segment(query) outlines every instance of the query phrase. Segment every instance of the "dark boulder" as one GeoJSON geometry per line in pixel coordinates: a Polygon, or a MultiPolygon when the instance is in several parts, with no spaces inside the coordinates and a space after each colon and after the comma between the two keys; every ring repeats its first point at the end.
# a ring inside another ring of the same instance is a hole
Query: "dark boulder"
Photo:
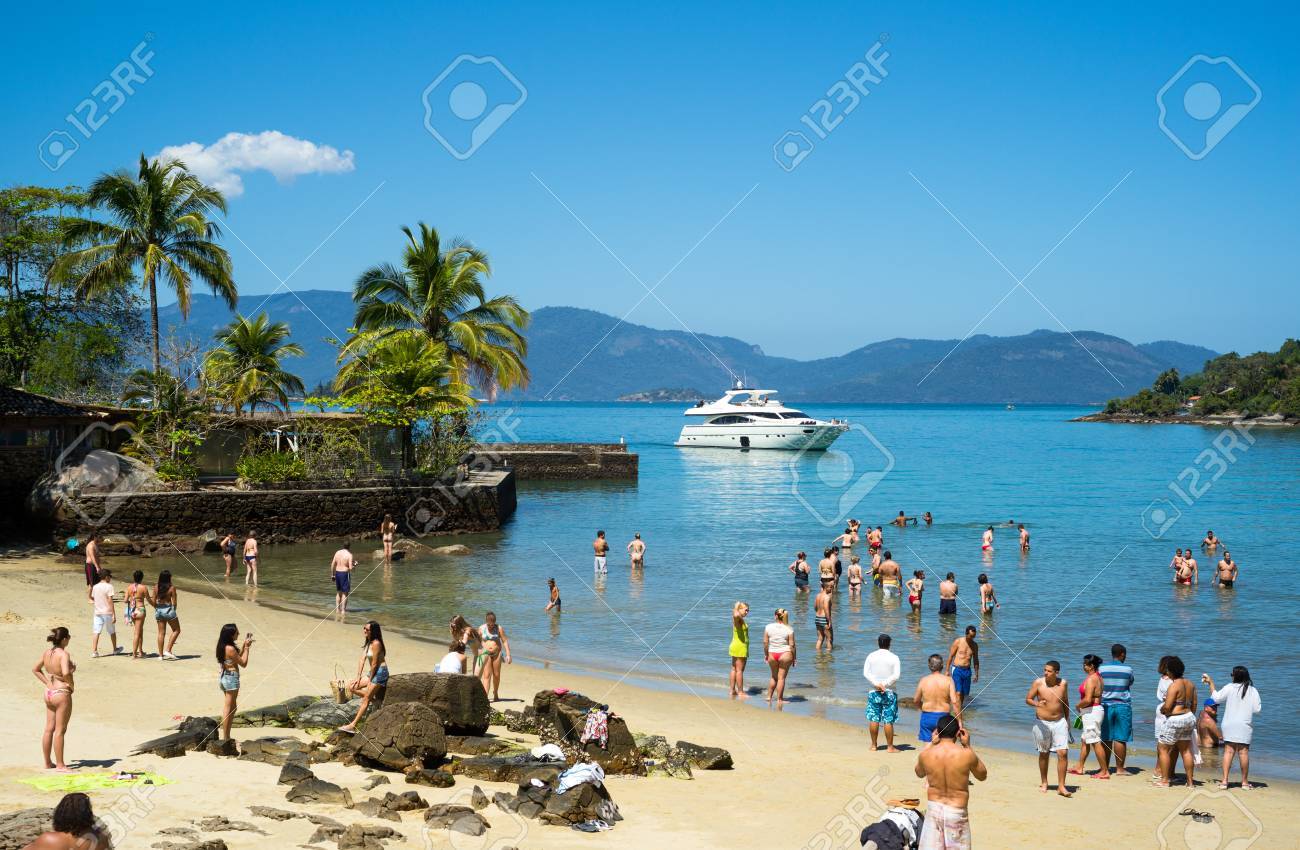
{"type": "Polygon", "coordinates": [[[348,790],[337,785],[317,778],[312,778],[303,781],[292,787],[286,794],[286,800],[297,803],[330,803],[350,806],[352,802],[351,796],[348,790]]]}
{"type": "Polygon", "coordinates": [[[452,773],[482,781],[521,784],[527,783],[534,777],[546,782],[555,779],[563,769],[563,765],[553,762],[536,761],[529,758],[494,756],[482,756],[454,761],[452,765],[452,773]]]}
{"type": "Polygon", "coordinates": [[[490,827],[490,823],[473,809],[467,806],[447,804],[437,804],[429,807],[425,814],[425,822],[428,828],[442,828],[473,836],[480,836],[490,827]]]}
{"type": "Polygon", "coordinates": [[[176,732],[140,744],[134,749],[133,754],[152,754],[166,759],[181,756],[190,751],[205,749],[209,741],[218,738],[218,725],[215,719],[206,717],[187,717],[178,727],[176,732]]]}
{"type": "Polygon", "coordinates": [[[346,827],[337,837],[337,845],[340,850],[378,850],[384,846],[382,842],[388,839],[401,837],[401,833],[389,827],[375,824],[353,824],[346,827]]]}
{"type": "Polygon", "coordinates": [[[473,736],[447,735],[447,752],[468,756],[512,754],[521,754],[529,749],[522,744],[494,736],[473,736]]]}
{"type": "Polygon", "coordinates": [[[237,713],[232,719],[232,725],[236,727],[275,727],[288,728],[294,726],[297,717],[303,710],[319,701],[319,696],[296,696],[281,703],[237,713]]]}
{"type": "Polygon", "coordinates": [[[432,770],[417,766],[413,766],[404,771],[405,778],[408,783],[440,788],[453,787],[455,780],[451,773],[444,770],[432,770]]]}
{"type": "Polygon", "coordinates": [[[313,741],[303,741],[290,737],[265,737],[241,742],[239,759],[281,766],[292,758],[299,758],[304,761],[309,761],[314,753],[320,749],[320,743],[313,741]]]}
{"type": "Polygon", "coordinates": [[[287,760],[282,766],[277,783],[281,785],[296,785],[306,780],[317,778],[309,768],[305,757],[299,757],[287,760]]]}
{"type": "Polygon", "coordinates": [[[300,711],[294,721],[295,727],[308,731],[331,731],[350,722],[355,716],[360,706],[360,697],[341,704],[332,699],[319,699],[300,711]]]}
{"type": "Polygon", "coordinates": [[[608,740],[604,748],[596,741],[580,742],[589,709],[598,706],[596,702],[582,695],[570,692],[560,695],[551,690],[544,690],[535,695],[532,707],[537,720],[539,735],[544,742],[557,744],[574,760],[590,761],[599,764],[607,774],[626,774],[645,775],[646,769],[633,736],[624,720],[611,713],[608,719],[608,740]]]}
{"type": "Polygon", "coordinates": [[[490,715],[490,705],[480,680],[473,675],[429,673],[410,673],[391,676],[384,695],[384,703],[389,704],[411,702],[420,703],[434,710],[442,719],[444,730],[448,735],[481,736],[487,731],[490,715]]]}
{"type": "Polygon", "coordinates": [[[239,755],[239,750],[238,743],[233,739],[221,739],[217,737],[213,737],[208,740],[204,750],[209,754],[222,757],[235,757],[239,755]]]}
{"type": "Polygon", "coordinates": [[[548,823],[566,825],[599,819],[612,823],[622,819],[617,806],[603,784],[584,783],[561,794],[556,793],[553,785],[538,787],[528,784],[520,785],[515,795],[499,792],[494,795],[493,801],[498,808],[530,818],[540,819],[548,823]]]}
{"type": "Polygon", "coordinates": [[[676,749],[683,754],[693,767],[705,770],[729,770],[733,768],[733,761],[729,752],[721,748],[697,745],[680,739],[676,745],[676,749]]]}
{"type": "Polygon", "coordinates": [[[417,702],[403,702],[391,703],[386,701],[385,705],[365,719],[355,747],[357,763],[401,771],[412,765],[432,767],[446,755],[446,741],[440,716],[424,704],[417,702]]]}
{"type": "Polygon", "coordinates": [[[682,779],[693,779],[693,774],[689,760],[681,751],[671,746],[663,736],[646,736],[636,735],[636,741],[641,752],[648,776],[663,776],[682,779]]]}

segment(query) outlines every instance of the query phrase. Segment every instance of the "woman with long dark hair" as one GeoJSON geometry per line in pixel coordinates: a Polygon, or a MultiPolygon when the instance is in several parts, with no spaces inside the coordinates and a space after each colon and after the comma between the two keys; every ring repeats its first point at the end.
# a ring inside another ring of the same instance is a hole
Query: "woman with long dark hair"
{"type": "Polygon", "coordinates": [[[465,645],[465,653],[467,661],[467,674],[477,675],[481,659],[482,641],[478,631],[461,615],[455,615],[450,622],[449,628],[452,643],[460,642],[465,645]]]}
{"type": "Polygon", "coordinates": [[[1163,703],[1159,710],[1164,719],[1158,742],[1164,746],[1163,763],[1157,768],[1161,778],[1153,783],[1158,787],[1170,787],[1177,755],[1181,755],[1187,778],[1187,787],[1194,788],[1194,760],[1192,750],[1192,743],[1196,725],[1197,709],[1196,686],[1191,680],[1184,678],[1185,667],[1179,656],[1169,656],[1164,667],[1171,680],[1163,703]]]}
{"type": "Polygon", "coordinates": [[[42,747],[46,769],[68,770],[64,757],[64,741],[72,710],[73,676],[76,666],[71,659],[67,649],[70,639],[69,629],[60,626],[54,628],[47,637],[50,647],[44,651],[32,671],[45,688],[44,700],[47,711],[45,727],[42,739],[42,747]],[[51,749],[56,760],[51,762],[51,749]]]}
{"type": "Polygon", "coordinates": [[[1225,749],[1220,788],[1227,791],[1230,769],[1234,759],[1239,760],[1242,779],[1241,786],[1245,791],[1255,787],[1248,781],[1249,761],[1249,749],[1253,734],[1253,717],[1262,710],[1261,698],[1254,686],[1247,668],[1238,664],[1231,671],[1232,683],[1218,690],[1209,674],[1202,674],[1202,680],[1212,691],[1210,699],[1221,708],[1219,722],[1225,749]]]}
{"type": "Polygon", "coordinates": [[[351,694],[363,697],[357,713],[351,722],[339,728],[341,732],[355,733],[355,727],[365,714],[375,696],[385,687],[389,677],[389,672],[386,662],[386,652],[380,624],[373,620],[363,625],[363,634],[365,651],[359,663],[357,677],[350,685],[351,694]]]}
{"type": "Polygon", "coordinates": [[[221,717],[221,740],[229,740],[233,717],[237,710],[237,700],[240,687],[240,668],[248,665],[250,648],[253,641],[251,633],[245,636],[242,646],[237,649],[235,643],[239,633],[236,623],[229,623],[222,626],[216,646],[216,660],[220,668],[219,687],[223,695],[223,709],[221,717]]]}
{"type": "Polygon", "coordinates": [[[144,573],[140,570],[134,570],[132,583],[127,587],[124,598],[126,611],[126,617],[133,629],[131,658],[135,659],[144,658],[143,645],[143,628],[146,612],[146,604],[149,600],[149,590],[144,581],[144,573]]]}
{"type": "Polygon", "coordinates": [[[65,795],[53,810],[51,830],[42,833],[37,839],[27,846],[24,850],[64,850],[94,850],[98,848],[111,848],[111,839],[107,833],[100,831],[104,826],[96,821],[90,799],[85,793],[73,792],[65,795]]]}
{"type": "Polygon", "coordinates": [[[393,520],[391,514],[386,513],[381,524],[381,538],[383,546],[384,560],[384,564],[388,565],[392,563],[392,559],[397,525],[393,520]]]}
{"type": "Polygon", "coordinates": [[[161,660],[178,660],[172,651],[180,633],[180,626],[177,610],[177,589],[172,583],[172,573],[168,570],[164,570],[160,574],[153,596],[153,602],[158,631],[157,639],[158,653],[161,660]],[[170,639],[165,641],[169,625],[171,629],[170,639]]]}
{"type": "Polygon", "coordinates": [[[485,692],[489,693],[493,701],[498,701],[503,658],[506,664],[512,663],[508,640],[504,628],[499,625],[494,612],[488,611],[485,615],[485,621],[478,631],[482,644],[483,663],[480,675],[485,692]]]}
{"type": "Polygon", "coordinates": [[[1083,659],[1082,664],[1085,677],[1079,688],[1080,699],[1076,706],[1082,729],[1078,764],[1069,770],[1070,774],[1083,775],[1090,749],[1096,754],[1100,767],[1100,771],[1092,776],[1098,779],[1109,779],[1108,762],[1104,746],[1101,741],[1101,728],[1105,711],[1101,702],[1103,682],[1098,670],[1103,660],[1095,654],[1086,654],[1083,659]]]}

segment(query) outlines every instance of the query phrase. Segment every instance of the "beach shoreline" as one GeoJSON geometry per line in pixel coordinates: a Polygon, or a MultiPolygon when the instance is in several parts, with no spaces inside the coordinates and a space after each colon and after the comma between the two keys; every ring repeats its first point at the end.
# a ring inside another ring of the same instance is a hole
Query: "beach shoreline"
{"type": "MultiPolygon", "coordinates": [[[[39,741],[44,715],[38,684],[29,672],[52,625],[67,625],[74,635],[70,654],[78,662],[76,702],[68,739],[68,759],[95,759],[120,768],[151,769],[176,781],[153,791],[151,815],[119,847],[149,847],[162,827],[193,827],[192,821],[214,813],[255,823],[282,844],[301,844],[313,828],[301,819],[279,822],[250,817],[245,806],[256,803],[321,812],[344,822],[375,822],[342,807],[287,805],[273,767],[196,753],[170,760],[128,754],[135,744],[157,736],[185,715],[213,715],[220,706],[212,650],[220,624],[232,620],[258,637],[240,698],[241,711],[306,693],[322,695],[339,667],[350,676],[360,648],[360,625],[192,591],[181,583],[179,662],[89,657],[89,610],[80,571],[47,555],[0,560],[0,628],[10,649],[0,662],[6,698],[0,708],[0,811],[55,803],[59,797],[16,782],[41,773],[39,741]]],[[[753,846],[752,829],[762,827],[764,846],[855,847],[863,811],[876,811],[888,797],[925,797],[912,771],[916,750],[893,755],[871,751],[865,726],[759,709],[724,699],[662,689],[566,670],[517,664],[505,669],[500,709],[520,709],[540,689],[564,686],[610,704],[635,731],[729,749],[737,763],[734,771],[696,772],[694,781],[610,777],[606,784],[626,817],[608,837],[592,837],[529,820],[523,847],[592,847],[594,841],[631,848],[753,846]]],[[[1255,846],[1285,846],[1300,785],[1268,779],[1258,791],[1221,793],[1209,780],[1195,790],[1147,786],[1152,760],[1142,753],[1133,760],[1141,774],[1105,782],[1072,777],[1078,792],[1072,801],[1039,794],[1033,753],[984,747],[977,733],[974,744],[990,768],[990,779],[972,790],[972,831],[981,846],[1039,847],[1045,818],[1053,820],[1057,847],[1092,847],[1098,838],[1083,813],[1105,807],[1108,838],[1121,846],[1158,846],[1161,823],[1183,837],[1191,821],[1176,814],[1187,806],[1219,815],[1215,825],[1227,836],[1257,823],[1264,835],[1255,846]]],[[[431,670],[442,649],[426,638],[395,634],[387,641],[393,673],[431,670]]],[[[454,789],[406,786],[399,774],[389,774],[394,792],[413,788],[431,802],[448,802],[476,784],[460,776],[454,789]]],[[[364,797],[361,769],[328,763],[318,773],[364,797]]],[[[448,846],[424,843],[417,812],[392,825],[405,837],[389,847],[448,846]]],[[[220,833],[231,849],[265,846],[266,836],[220,833]]],[[[504,841],[508,817],[491,807],[483,812],[494,825],[486,837],[504,841]]],[[[898,742],[913,744],[911,713],[899,717],[898,742]]],[[[748,684],[765,684],[767,668],[751,659],[748,684]]],[[[235,738],[250,739],[281,730],[236,728],[235,738]]],[[[528,655],[529,635],[510,635],[521,657],[528,655]]],[[[93,794],[97,808],[111,804],[120,790],[93,794]]],[[[146,620],[145,647],[152,652],[155,627],[146,620]]],[[[1218,779],[1208,764],[1197,771],[1200,780],[1218,779]]],[[[118,558],[113,565],[125,573],[136,563],[118,558]]],[[[489,796],[506,785],[483,782],[489,796]]]]}

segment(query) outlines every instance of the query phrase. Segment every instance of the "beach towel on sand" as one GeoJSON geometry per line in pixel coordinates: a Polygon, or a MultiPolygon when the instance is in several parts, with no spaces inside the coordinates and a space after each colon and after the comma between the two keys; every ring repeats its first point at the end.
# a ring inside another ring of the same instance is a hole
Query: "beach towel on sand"
{"type": "Polygon", "coordinates": [[[130,787],[145,785],[171,785],[174,781],[157,774],[146,772],[142,772],[128,777],[114,778],[119,774],[109,773],[85,773],[47,774],[19,779],[21,783],[27,784],[41,791],[66,793],[130,787]]]}

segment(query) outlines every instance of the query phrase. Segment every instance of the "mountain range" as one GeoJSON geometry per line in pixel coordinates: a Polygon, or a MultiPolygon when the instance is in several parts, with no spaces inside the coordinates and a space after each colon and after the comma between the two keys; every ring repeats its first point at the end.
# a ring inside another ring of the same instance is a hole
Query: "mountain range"
{"type": "MultiPolygon", "coordinates": [[[[842,355],[806,361],[766,355],[760,347],[735,338],[649,328],[594,311],[569,307],[545,307],[535,310],[527,333],[532,383],[519,399],[603,401],[670,388],[694,387],[713,398],[740,376],[751,386],[774,388],[789,400],[903,403],[1096,403],[1149,386],[1159,373],[1174,366],[1184,375],[1198,371],[1218,353],[1203,347],[1170,340],[1137,344],[1096,331],[1057,332],[1044,329],[1009,338],[977,334],[965,340],[893,339],[870,343],[842,355]]],[[[307,355],[288,362],[309,389],[333,379],[337,346],[327,340],[345,337],[353,317],[353,302],[345,291],[310,290],[240,298],[239,309],[253,313],[264,310],[274,319],[287,322],[307,355]]],[[[230,321],[232,312],[210,295],[194,293],[189,320],[183,322],[174,303],[159,311],[164,331],[208,345],[214,332],[230,321]]]]}

